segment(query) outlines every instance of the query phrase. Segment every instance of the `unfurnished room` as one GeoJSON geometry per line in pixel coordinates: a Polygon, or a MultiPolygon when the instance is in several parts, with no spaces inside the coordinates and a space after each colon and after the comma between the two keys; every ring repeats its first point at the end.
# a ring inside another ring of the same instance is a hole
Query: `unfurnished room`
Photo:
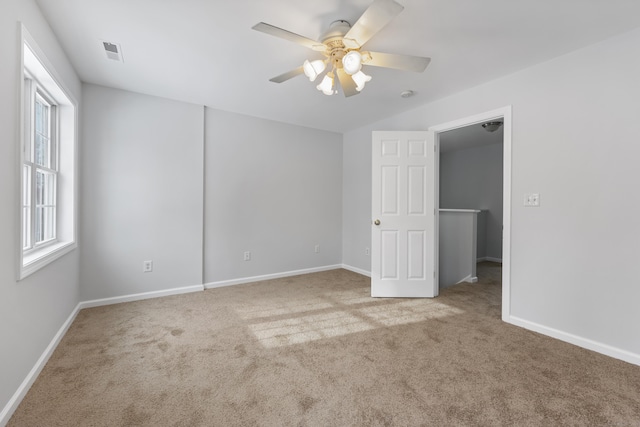
{"type": "Polygon", "coordinates": [[[640,2],[633,0],[508,1],[504,0],[332,0],[321,2],[239,0],[1,0],[0,15],[0,426],[525,426],[578,425],[640,426],[640,289],[638,273],[640,199],[636,198],[640,152],[640,2]]]}

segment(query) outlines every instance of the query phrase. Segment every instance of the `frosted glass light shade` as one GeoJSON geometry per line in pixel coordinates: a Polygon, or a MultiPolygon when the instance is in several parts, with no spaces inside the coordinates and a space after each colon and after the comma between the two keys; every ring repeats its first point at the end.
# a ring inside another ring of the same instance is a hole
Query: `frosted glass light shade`
{"type": "Polygon", "coordinates": [[[352,76],[352,78],[356,84],[356,89],[357,91],[361,91],[364,87],[366,82],[371,81],[372,77],[363,73],[362,71],[358,71],[357,73],[352,76]]]}
{"type": "Polygon", "coordinates": [[[351,51],[342,58],[343,68],[346,73],[350,75],[353,75],[357,73],[361,70],[362,62],[362,57],[360,53],[356,51],[351,51]]]}
{"type": "Polygon", "coordinates": [[[331,73],[327,73],[324,77],[322,81],[317,87],[317,89],[321,91],[326,95],[332,95],[334,94],[333,87],[333,74],[331,73]]]}
{"type": "Polygon", "coordinates": [[[312,61],[304,60],[303,66],[304,74],[308,77],[310,81],[314,81],[318,76],[318,75],[322,73],[326,67],[325,61],[320,60],[316,60],[312,61]]]}

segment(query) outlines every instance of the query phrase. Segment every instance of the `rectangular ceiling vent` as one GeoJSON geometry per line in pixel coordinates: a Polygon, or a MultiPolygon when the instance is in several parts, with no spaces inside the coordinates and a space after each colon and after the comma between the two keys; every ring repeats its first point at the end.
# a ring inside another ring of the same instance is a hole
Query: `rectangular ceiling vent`
{"type": "Polygon", "coordinates": [[[119,44],[109,43],[111,42],[102,41],[107,57],[109,59],[121,62],[123,62],[123,58],[121,48],[119,44]]]}

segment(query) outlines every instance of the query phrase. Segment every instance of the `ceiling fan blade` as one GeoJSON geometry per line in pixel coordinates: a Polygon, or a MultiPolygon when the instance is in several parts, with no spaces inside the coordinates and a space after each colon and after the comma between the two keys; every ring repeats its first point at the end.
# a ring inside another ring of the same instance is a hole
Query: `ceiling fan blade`
{"type": "Polygon", "coordinates": [[[288,80],[301,74],[303,74],[304,71],[302,66],[295,69],[277,76],[270,79],[271,82],[280,83],[281,83],[288,80]]]}
{"type": "Polygon", "coordinates": [[[308,38],[274,26],[263,22],[260,22],[252,27],[252,29],[284,39],[301,45],[317,51],[323,51],[327,49],[322,43],[308,38]]]}
{"type": "Polygon", "coordinates": [[[356,95],[360,93],[356,88],[356,84],[351,76],[346,73],[343,69],[337,69],[337,75],[345,97],[356,95]]]}
{"type": "Polygon", "coordinates": [[[423,72],[430,63],[431,59],[426,57],[420,57],[407,55],[383,53],[379,52],[368,52],[371,58],[366,60],[365,65],[397,69],[401,70],[419,72],[423,72]]]}
{"type": "Polygon", "coordinates": [[[344,43],[348,48],[355,49],[359,48],[364,45],[367,41],[383,28],[405,8],[401,5],[393,0],[375,0],[351,28],[344,37],[344,43]]]}

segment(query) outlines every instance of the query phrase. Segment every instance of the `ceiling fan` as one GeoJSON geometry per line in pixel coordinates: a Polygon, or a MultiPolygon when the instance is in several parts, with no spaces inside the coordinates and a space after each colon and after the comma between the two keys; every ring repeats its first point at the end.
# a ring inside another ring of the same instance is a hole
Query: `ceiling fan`
{"type": "Polygon", "coordinates": [[[304,73],[312,82],[328,68],[329,70],[316,88],[327,95],[336,94],[336,75],[345,97],[359,94],[371,77],[362,72],[362,65],[366,65],[418,72],[424,71],[429,63],[431,58],[376,52],[365,51],[361,48],[405,8],[394,0],[375,0],[352,27],[349,22],[342,20],[334,21],[318,41],[288,31],[263,22],[256,24],[252,29],[300,44],[324,55],[326,59],[306,60],[302,66],[273,78],[269,81],[280,83],[304,73]]]}

